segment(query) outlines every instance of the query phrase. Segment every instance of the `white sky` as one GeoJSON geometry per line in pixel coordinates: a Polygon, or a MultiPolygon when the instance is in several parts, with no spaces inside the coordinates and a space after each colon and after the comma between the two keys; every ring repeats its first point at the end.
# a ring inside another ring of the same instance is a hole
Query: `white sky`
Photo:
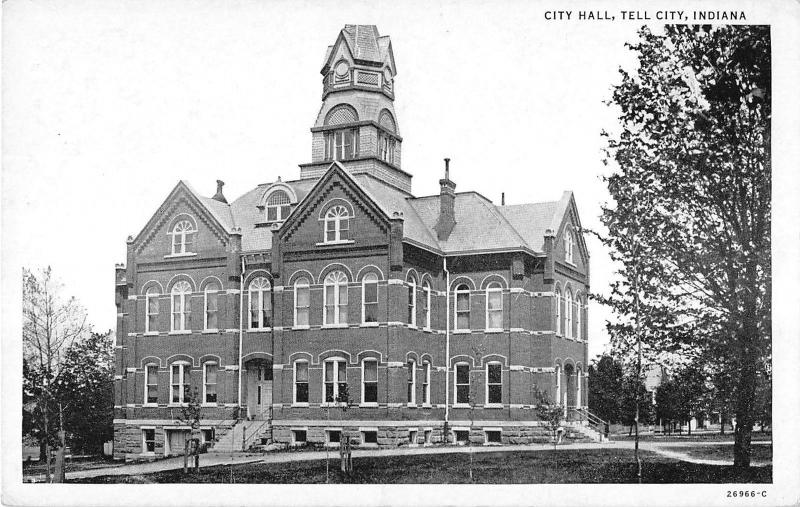
{"type": "MultiPolygon", "coordinates": [[[[260,2],[9,2],[4,5],[4,232],[26,267],[49,265],[85,306],[97,330],[115,327],[114,263],[126,261],[126,236],[136,235],[179,179],[188,179],[202,194],[213,195],[217,178],[224,179],[229,202],[261,182],[299,177],[297,164],[310,161],[312,125],[321,103],[321,67],[325,52],[345,23],[377,24],[381,34],[391,35],[398,70],[396,108],[403,141],[403,168],[414,175],[413,188],[416,195],[436,194],[445,156],[452,158],[451,173],[459,191],[476,190],[498,203],[503,191],[509,204],[559,199],[563,190],[574,190],[584,227],[599,228],[599,204],[607,198],[602,181],[601,130],[616,128],[615,110],[603,104],[618,79],[617,67],[632,64],[634,55],[622,45],[634,39],[638,23],[545,22],[543,4],[516,3],[512,9],[474,3],[406,4],[402,11],[392,4],[343,6],[332,11],[328,3],[291,4],[260,2]]],[[[604,292],[612,269],[598,241],[590,239],[592,290],[604,292]]],[[[607,341],[604,326],[606,311],[593,303],[589,313],[590,356],[601,352],[607,341]]]]}

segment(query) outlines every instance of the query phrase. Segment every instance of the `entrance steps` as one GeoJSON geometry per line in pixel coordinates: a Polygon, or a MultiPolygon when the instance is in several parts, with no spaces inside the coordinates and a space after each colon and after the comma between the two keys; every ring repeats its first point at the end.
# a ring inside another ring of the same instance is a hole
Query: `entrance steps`
{"type": "Polygon", "coordinates": [[[219,438],[209,450],[212,453],[230,453],[247,451],[252,447],[271,442],[272,438],[272,428],[271,421],[267,420],[239,420],[233,427],[219,438]],[[266,439],[266,443],[262,441],[266,439]]]}

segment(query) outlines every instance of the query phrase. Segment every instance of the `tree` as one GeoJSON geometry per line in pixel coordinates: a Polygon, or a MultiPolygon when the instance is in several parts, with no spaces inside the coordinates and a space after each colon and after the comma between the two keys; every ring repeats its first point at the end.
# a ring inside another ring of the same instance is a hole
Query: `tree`
{"type": "Polygon", "coordinates": [[[552,401],[549,397],[546,392],[536,389],[535,394],[536,403],[535,408],[536,413],[539,420],[544,421],[552,435],[552,439],[555,451],[557,448],[557,444],[559,443],[558,432],[562,427],[562,423],[564,416],[564,407],[561,405],[552,401]]]}
{"type": "Polygon", "coordinates": [[[636,426],[638,422],[645,422],[649,423],[652,419],[652,395],[647,390],[645,384],[641,379],[637,382],[636,377],[636,371],[627,374],[622,380],[620,394],[620,423],[630,426],[629,435],[636,426]]]}
{"type": "MultiPolygon", "coordinates": [[[[51,268],[47,267],[37,274],[23,267],[23,354],[26,376],[26,392],[35,399],[36,407],[33,412],[38,428],[37,433],[45,453],[47,477],[50,481],[50,448],[56,427],[63,428],[63,405],[56,388],[61,379],[65,354],[75,341],[83,337],[89,330],[86,313],[74,297],[63,298],[61,284],[54,279],[51,268]]],[[[65,444],[62,437],[57,443],[62,450],[65,444]]]]}
{"type": "Polygon", "coordinates": [[[112,332],[102,333],[91,333],[86,339],[74,342],[65,354],[60,377],[58,381],[57,391],[64,408],[64,425],[68,435],[71,448],[91,453],[101,453],[103,443],[113,438],[113,405],[114,341],[112,332]]]}
{"type": "MultiPolygon", "coordinates": [[[[716,347],[715,361],[731,372],[736,420],[734,464],[739,467],[749,467],[754,398],[759,365],[771,357],[771,331],[771,203],[770,140],[771,108],[770,39],[769,26],[667,26],[663,35],[641,28],[638,41],[628,46],[638,55],[639,68],[633,73],[621,70],[621,83],[614,88],[612,103],[620,107],[621,132],[608,138],[607,161],[616,165],[605,179],[613,202],[603,207],[602,220],[609,231],[607,244],[622,267],[619,275],[636,296],[641,297],[648,318],[640,320],[643,341],[655,351],[669,351],[700,357],[716,347]]],[[[629,297],[612,287],[612,296],[623,316],[630,316],[629,297]]]]}
{"type": "Polygon", "coordinates": [[[604,355],[595,359],[588,369],[589,377],[589,393],[588,402],[590,411],[609,423],[620,423],[621,411],[620,394],[622,390],[623,373],[621,364],[609,355],[604,355]]]}

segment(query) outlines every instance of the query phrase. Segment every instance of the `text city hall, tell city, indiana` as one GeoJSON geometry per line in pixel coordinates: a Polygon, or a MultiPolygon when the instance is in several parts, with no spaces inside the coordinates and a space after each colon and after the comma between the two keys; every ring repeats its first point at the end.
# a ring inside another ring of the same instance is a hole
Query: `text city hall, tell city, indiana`
{"type": "Polygon", "coordinates": [[[438,195],[415,197],[411,192],[412,175],[401,166],[402,136],[394,105],[397,71],[391,41],[373,26],[346,25],[326,52],[322,69],[322,104],[311,131],[312,161],[300,165],[300,178],[261,184],[229,203],[219,182],[214,196],[205,197],[181,180],[137,236],[128,239],[127,264],[116,269],[117,336],[114,423],[114,456],[134,459],[181,453],[191,432],[180,411],[192,397],[200,397],[202,439],[214,451],[240,450],[251,445],[312,443],[336,445],[344,433],[358,446],[424,445],[439,442],[524,443],[549,440],[550,434],[533,409],[542,392],[565,406],[567,439],[597,439],[600,435],[578,421],[586,406],[588,255],[571,191],[550,202],[498,206],[476,191],[459,192],[447,169],[421,175],[431,179],[443,174],[438,195]]]}

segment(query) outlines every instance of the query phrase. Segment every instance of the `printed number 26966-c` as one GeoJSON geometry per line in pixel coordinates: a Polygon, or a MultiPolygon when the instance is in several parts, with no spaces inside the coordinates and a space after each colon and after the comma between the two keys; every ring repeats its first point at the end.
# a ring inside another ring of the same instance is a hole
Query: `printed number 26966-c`
{"type": "Polygon", "coordinates": [[[760,497],[767,498],[767,491],[765,490],[760,491],[752,490],[728,490],[726,497],[731,498],[745,498],[760,497]]]}

